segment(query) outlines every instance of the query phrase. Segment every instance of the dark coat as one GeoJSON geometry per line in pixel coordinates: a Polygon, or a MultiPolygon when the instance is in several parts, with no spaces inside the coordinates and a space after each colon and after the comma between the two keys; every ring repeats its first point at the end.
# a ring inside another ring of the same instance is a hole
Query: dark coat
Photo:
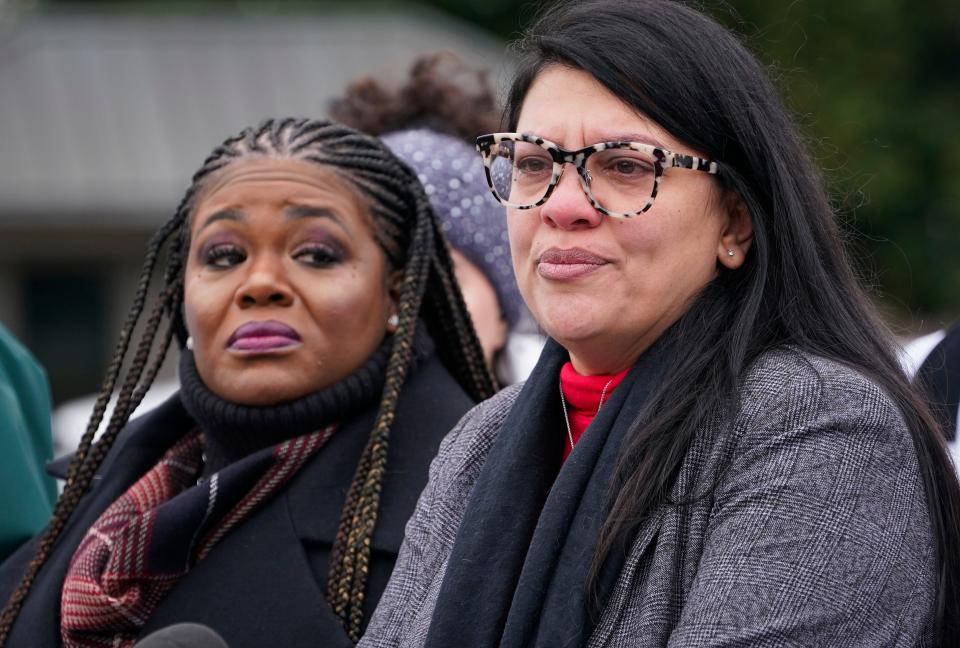
{"type": "MultiPolygon", "coordinates": [[[[142,630],[141,637],[174,623],[193,622],[207,625],[222,635],[231,648],[352,646],[325,599],[327,565],[344,498],[377,413],[375,405],[362,415],[343,423],[331,439],[278,494],[227,535],[204,560],[197,564],[163,600],[142,630]]],[[[444,436],[473,403],[434,356],[417,368],[404,385],[391,435],[387,474],[384,481],[364,608],[367,619],[387,584],[404,535],[404,527],[427,480],[429,464],[444,436]]],[[[128,425],[109,454],[31,590],[8,641],[9,648],[40,648],[60,646],[60,593],[69,562],[82,537],[102,511],[157,462],[171,445],[194,426],[176,396],[128,425]]],[[[27,545],[0,566],[0,600],[7,601],[33,551],[27,545]]]]}

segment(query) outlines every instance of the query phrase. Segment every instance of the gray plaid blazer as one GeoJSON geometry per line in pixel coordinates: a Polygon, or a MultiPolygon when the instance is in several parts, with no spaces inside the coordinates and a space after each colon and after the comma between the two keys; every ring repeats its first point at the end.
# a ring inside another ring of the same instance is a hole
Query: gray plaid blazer
{"type": "MultiPolygon", "coordinates": [[[[612,594],[589,641],[589,647],[872,646],[931,646],[936,585],[933,541],[914,446],[897,407],[877,385],[848,367],[788,349],[765,354],[742,380],[740,407],[734,416],[714,421],[699,431],[681,467],[673,494],[678,498],[705,490],[710,494],[681,506],[664,505],[640,528],[612,594]]],[[[491,446],[521,388],[513,386],[471,410],[447,437],[431,467],[429,482],[408,525],[393,575],[361,643],[360,648],[419,647],[424,643],[447,564],[468,499],[491,446]]]]}

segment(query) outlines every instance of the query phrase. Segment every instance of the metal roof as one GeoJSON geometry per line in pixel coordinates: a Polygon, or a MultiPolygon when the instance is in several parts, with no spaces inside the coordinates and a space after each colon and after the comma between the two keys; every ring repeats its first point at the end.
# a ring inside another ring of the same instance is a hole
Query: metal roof
{"type": "Polygon", "coordinates": [[[331,9],[305,15],[45,13],[23,16],[14,30],[0,36],[0,202],[0,226],[152,228],[158,224],[157,214],[172,210],[206,154],[225,137],[268,116],[323,116],[329,98],[340,94],[350,80],[364,74],[405,76],[411,61],[420,53],[452,49],[472,64],[490,67],[496,80],[502,71],[502,42],[425,8],[362,10],[331,9]]]}

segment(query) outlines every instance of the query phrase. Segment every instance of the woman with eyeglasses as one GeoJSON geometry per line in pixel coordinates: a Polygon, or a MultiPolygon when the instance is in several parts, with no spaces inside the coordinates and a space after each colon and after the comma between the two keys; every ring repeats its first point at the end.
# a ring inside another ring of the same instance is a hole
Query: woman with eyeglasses
{"type": "Polygon", "coordinates": [[[960,634],[960,494],[935,423],[900,371],[892,341],[850,270],[822,183],[766,72],[733,34],[684,4],[656,0],[565,1],[543,15],[519,43],[520,58],[506,110],[507,131],[478,138],[492,191],[506,207],[513,262],[524,301],[551,339],[526,385],[508,388],[468,413],[443,444],[407,532],[394,573],[361,647],[415,647],[894,646],[955,645],[960,634]]]}

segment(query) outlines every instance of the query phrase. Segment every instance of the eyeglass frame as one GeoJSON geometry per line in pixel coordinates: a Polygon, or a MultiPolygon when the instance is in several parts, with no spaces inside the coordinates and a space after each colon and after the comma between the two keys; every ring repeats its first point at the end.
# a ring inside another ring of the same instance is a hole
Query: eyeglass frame
{"type": "Polygon", "coordinates": [[[547,201],[558,184],[567,163],[573,164],[577,171],[581,187],[594,209],[606,216],[628,219],[648,211],[652,206],[657,196],[664,168],[682,168],[705,172],[714,175],[719,175],[718,162],[687,154],[677,153],[647,143],[628,141],[615,141],[601,142],[576,150],[567,150],[552,142],[538,136],[520,133],[492,133],[476,137],[476,148],[483,159],[487,183],[496,200],[505,206],[516,209],[531,209],[542,205],[547,201]],[[650,154],[654,164],[654,180],[651,194],[643,208],[633,212],[614,212],[603,207],[592,194],[590,183],[592,179],[586,167],[586,162],[590,155],[607,149],[630,149],[650,154]],[[553,161],[552,175],[542,198],[532,205],[516,205],[505,200],[497,193],[490,168],[497,157],[492,152],[495,145],[503,141],[526,142],[538,145],[549,153],[553,161]]]}

